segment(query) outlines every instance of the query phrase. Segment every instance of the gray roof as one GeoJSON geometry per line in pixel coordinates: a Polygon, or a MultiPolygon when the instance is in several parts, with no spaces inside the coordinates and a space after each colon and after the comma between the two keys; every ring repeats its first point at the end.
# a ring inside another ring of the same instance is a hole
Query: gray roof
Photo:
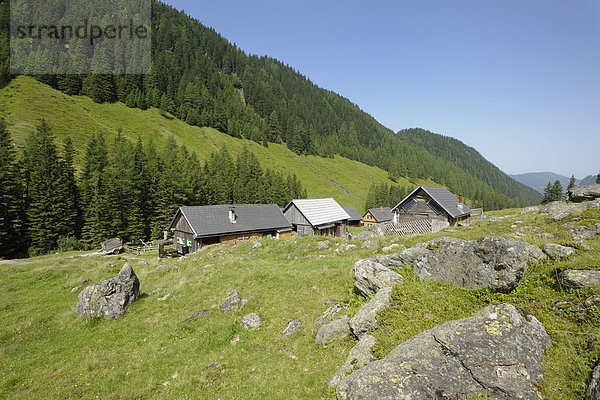
{"type": "Polygon", "coordinates": [[[373,208],[368,210],[375,218],[378,222],[385,222],[390,221],[393,219],[393,215],[391,209],[388,207],[384,207],[382,208],[373,208]]]}
{"type": "Polygon", "coordinates": [[[455,196],[445,187],[424,186],[420,186],[416,189],[391,210],[393,211],[404,203],[409,199],[417,192],[421,189],[426,193],[438,204],[453,218],[457,218],[471,214],[471,210],[467,206],[463,204],[461,209],[459,206],[459,199],[455,196]]]}
{"type": "Polygon", "coordinates": [[[301,212],[311,225],[315,227],[340,221],[348,220],[351,218],[346,211],[332,198],[324,198],[320,199],[300,199],[292,200],[285,208],[286,211],[292,204],[301,212]]]}
{"type": "Polygon", "coordinates": [[[277,230],[282,231],[291,230],[292,226],[283,214],[278,206],[274,204],[269,205],[259,204],[257,205],[223,205],[180,207],[169,227],[170,230],[174,225],[180,212],[184,216],[192,228],[196,238],[220,236],[230,234],[245,233],[277,230]],[[229,209],[235,208],[236,223],[231,223],[229,219],[229,209]]]}
{"type": "Polygon", "coordinates": [[[342,206],[342,207],[350,217],[349,221],[358,221],[362,220],[362,216],[358,212],[353,206],[342,206]]]}

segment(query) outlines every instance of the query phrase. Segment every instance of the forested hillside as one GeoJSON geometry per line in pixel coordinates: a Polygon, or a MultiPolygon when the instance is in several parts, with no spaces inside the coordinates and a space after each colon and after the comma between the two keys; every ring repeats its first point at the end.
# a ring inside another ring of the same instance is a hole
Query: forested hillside
{"type": "Polygon", "coordinates": [[[536,191],[531,188],[516,181],[487,160],[475,149],[456,139],[431,132],[424,129],[416,128],[402,130],[398,132],[398,136],[426,150],[430,153],[454,164],[463,170],[474,176],[502,193],[514,198],[525,198],[532,202],[540,202],[541,196],[536,191]]]}
{"type": "MultiPolygon", "coordinates": [[[[123,75],[117,76],[95,75],[41,76],[40,80],[70,95],[85,94],[97,102],[120,101],[129,107],[143,109],[155,107],[192,125],[213,127],[234,137],[242,137],[265,145],[282,142],[296,154],[313,154],[326,157],[336,154],[387,170],[392,177],[431,180],[448,187],[455,193],[463,193],[476,204],[491,209],[535,203],[537,199],[513,182],[494,179],[487,181],[465,170],[453,160],[447,160],[416,146],[383,126],[344,97],[318,87],[292,68],[272,58],[248,55],[213,30],[167,5],[153,1],[153,50],[152,75],[123,75]]],[[[7,16],[6,8],[1,16],[7,16]]]]}

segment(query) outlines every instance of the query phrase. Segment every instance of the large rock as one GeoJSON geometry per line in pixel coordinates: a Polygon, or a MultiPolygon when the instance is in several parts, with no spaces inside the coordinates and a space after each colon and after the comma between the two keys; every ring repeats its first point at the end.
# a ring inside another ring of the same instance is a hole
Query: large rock
{"type": "Polygon", "coordinates": [[[386,287],[379,290],[375,296],[366,304],[358,310],[356,314],[351,318],[349,323],[353,333],[359,338],[360,338],[367,333],[375,330],[378,327],[376,317],[380,312],[388,308],[391,304],[392,287],[386,287]]]}
{"type": "Polygon", "coordinates": [[[571,233],[574,240],[581,240],[593,238],[597,236],[600,233],[598,229],[596,229],[584,226],[579,226],[571,228],[571,233]]]}
{"type": "Polygon", "coordinates": [[[120,238],[111,238],[101,243],[101,250],[104,254],[108,255],[113,254],[120,254],[124,249],[122,241],[120,238]]]}
{"type": "Polygon", "coordinates": [[[591,380],[586,393],[586,400],[600,400],[600,360],[594,369],[592,373],[591,380]]]}
{"type": "Polygon", "coordinates": [[[558,274],[557,279],[560,285],[565,288],[572,289],[577,289],[585,287],[589,287],[593,286],[600,285],[600,271],[592,270],[565,270],[558,274]]]}
{"type": "Polygon", "coordinates": [[[591,185],[576,186],[568,190],[568,197],[570,201],[577,202],[592,200],[600,198],[600,184],[594,184],[591,185]]]}
{"type": "Polygon", "coordinates": [[[329,388],[335,388],[339,383],[343,379],[352,372],[361,368],[367,364],[375,360],[375,358],[372,353],[372,349],[377,342],[375,337],[368,335],[363,335],[359,341],[351,350],[344,364],[338,369],[329,383],[329,388]]]}
{"type": "Polygon", "coordinates": [[[397,255],[403,262],[412,265],[415,272],[421,279],[429,279],[442,282],[450,282],[468,289],[487,288],[491,291],[507,293],[514,289],[521,281],[526,273],[529,261],[537,261],[540,256],[536,254],[532,246],[519,240],[500,237],[485,236],[476,241],[467,241],[455,238],[439,238],[432,241],[417,245],[397,255]]]}
{"type": "Polygon", "coordinates": [[[587,209],[594,208],[600,208],[600,199],[596,199],[596,200],[579,203],[572,203],[552,202],[542,207],[539,211],[539,213],[544,215],[548,215],[550,219],[557,221],[565,218],[573,212],[578,211],[583,211],[587,209]]]}
{"type": "Polygon", "coordinates": [[[380,236],[380,235],[373,230],[371,229],[367,229],[369,230],[364,230],[357,235],[357,239],[362,240],[368,239],[372,239],[377,237],[380,236]]]}
{"type": "Polygon", "coordinates": [[[94,317],[102,317],[108,320],[121,317],[132,303],[139,299],[139,280],[130,265],[126,263],[118,274],[114,278],[108,279],[102,279],[99,285],[91,285],[82,290],[78,297],[78,302],[75,308],[76,313],[88,319],[94,317]]]}
{"type": "Polygon", "coordinates": [[[571,256],[576,252],[573,248],[560,245],[551,243],[546,243],[544,246],[544,251],[550,258],[555,259],[565,258],[571,256]]]}
{"type": "Polygon", "coordinates": [[[354,287],[359,293],[365,297],[369,297],[377,293],[381,288],[388,287],[398,284],[403,283],[404,279],[401,275],[393,271],[387,266],[377,261],[377,257],[372,259],[363,259],[356,262],[353,269],[355,280],[354,287]]]}
{"type": "Polygon", "coordinates": [[[322,326],[318,331],[316,336],[315,343],[326,343],[346,337],[350,332],[348,324],[348,316],[344,316],[341,318],[333,321],[327,324],[322,326]]]}
{"type": "Polygon", "coordinates": [[[263,321],[261,316],[257,313],[252,313],[243,317],[240,324],[242,328],[249,330],[252,329],[257,329],[261,327],[263,321]]]}
{"type": "Polygon", "coordinates": [[[337,386],[337,399],[439,399],[468,398],[478,394],[490,393],[493,399],[542,399],[535,386],[542,378],[542,358],[545,350],[551,346],[551,340],[542,324],[533,316],[525,318],[511,304],[489,305],[469,318],[448,322],[421,333],[399,345],[381,360],[372,362],[343,379],[337,386]]]}

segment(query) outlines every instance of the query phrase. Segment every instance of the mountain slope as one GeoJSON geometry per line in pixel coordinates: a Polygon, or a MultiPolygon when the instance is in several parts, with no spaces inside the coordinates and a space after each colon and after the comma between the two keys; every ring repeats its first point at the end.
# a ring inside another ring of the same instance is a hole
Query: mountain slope
{"type": "Polygon", "coordinates": [[[489,185],[499,192],[506,195],[511,198],[524,199],[533,203],[541,201],[541,196],[529,187],[517,182],[483,157],[478,151],[456,139],[449,137],[433,133],[424,129],[417,128],[399,131],[397,135],[407,141],[414,144],[443,159],[450,162],[489,185]]]}
{"type": "MultiPolygon", "coordinates": [[[[510,176],[517,181],[525,185],[530,187],[543,194],[545,188],[549,182],[553,183],[557,180],[561,181],[561,185],[565,188],[569,185],[570,178],[565,176],[560,175],[552,172],[535,172],[533,173],[525,173],[521,174],[511,175],[510,176]]],[[[580,184],[582,182],[580,180],[576,180],[576,184],[580,184]]]]}
{"type": "MultiPolygon", "coordinates": [[[[122,103],[95,103],[87,96],[68,96],[31,78],[22,76],[14,79],[5,87],[0,90],[0,116],[6,120],[15,143],[20,146],[41,118],[47,121],[59,142],[70,136],[78,150],[77,164],[81,165],[84,148],[94,132],[102,131],[110,142],[120,127],[125,137],[135,141],[139,135],[145,142],[151,138],[159,146],[171,135],[180,144],[184,144],[191,150],[196,152],[200,160],[205,160],[224,144],[235,157],[245,144],[255,153],[264,167],[286,172],[296,173],[311,197],[333,197],[342,204],[355,206],[359,211],[363,209],[368,189],[372,183],[394,183],[388,179],[388,173],[378,168],[342,157],[326,158],[314,156],[300,156],[290,151],[284,145],[271,143],[266,148],[252,141],[235,138],[219,132],[212,128],[202,128],[191,126],[175,118],[165,118],[155,109],[142,110],[135,108],[128,108],[122,103]]],[[[419,184],[436,184],[429,180],[409,180],[401,178],[396,180],[399,186],[412,187],[419,184]]]]}

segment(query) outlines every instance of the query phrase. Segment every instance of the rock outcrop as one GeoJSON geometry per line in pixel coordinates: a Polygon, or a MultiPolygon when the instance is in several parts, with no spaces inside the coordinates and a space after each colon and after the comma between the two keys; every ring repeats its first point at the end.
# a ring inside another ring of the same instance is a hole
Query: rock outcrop
{"type": "Polygon", "coordinates": [[[584,226],[579,226],[571,228],[571,234],[574,240],[583,240],[593,238],[600,234],[600,230],[584,226]]]}
{"type": "Polygon", "coordinates": [[[594,270],[565,270],[558,274],[557,278],[558,282],[563,288],[572,289],[577,289],[585,287],[589,287],[593,286],[600,285],[600,271],[594,270]]]}
{"type": "Polygon", "coordinates": [[[101,280],[100,285],[92,285],[88,286],[81,291],[78,297],[78,302],[75,308],[76,313],[88,319],[94,317],[100,317],[108,320],[122,317],[132,303],[139,299],[139,289],[140,283],[133,269],[126,263],[120,271],[114,278],[101,280]]]}
{"type": "Polygon", "coordinates": [[[600,184],[592,184],[594,185],[589,185],[575,186],[569,189],[568,190],[568,197],[569,201],[577,202],[581,202],[595,199],[600,198],[600,184]]]}
{"type": "Polygon", "coordinates": [[[576,252],[573,248],[560,245],[551,243],[546,243],[544,246],[544,253],[548,255],[550,258],[555,259],[566,258],[574,254],[576,252]]]}
{"type": "Polygon", "coordinates": [[[403,283],[404,279],[401,275],[393,271],[389,266],[379,262],[379,259],[383,258],[384,262],[388,262],[384,257],[375,257],[370,259],[363,259],[356,262],[353,269],[355,280],[354,287],[363,297],[369,297],[377,293],[380,289],[398,284],[403,283]]]}
{"type": "Polygon", "coordinates": [[[466,398],[479,394],[490,393],[493,399],[512,399],[516,398],[541,399],[535,385],[542,379],[542,358],[545,350],[551,346],[551,340],[542,324],[533,315],[525,318],[511,304],[489,305],[469,318],[448,322],[421,333],[399,345],[382,359],[370,363],[341,380],[336,391],[338,399],[439,399],[466,398]]]}
{"type": "Polygon", "coordinates": [[[320,326],[321,326],[327,323],[334,317],[347,307],[347,306],[348,305],[343,302],[339,302],[331,306],[315,321],[315,325],[320,326]]]}
{"type": "Polygon", "coordinates": [[[327,324],[322,326],[318,331],[316,336],[315,343],[319,344],[322,343],[326,343],[346,337],[350,332],[348,324],[348,319],[347,315],[342,317],[327,324]]]}
{"type": "Polygon", "coordinates": [[[521,281],[527,270],[529,260],[536,261],[540,258],[539,249],[522,241],[500,237],[485,236],[476,241],[466,241],[461,239],[444,237],[417,245],[396,255],[401,262],[412,265],[415,272],[421,279],[429,279],[442,282],[450,282],[468,289],[487,288],[492,291],[507,293],[514,289],[521,281]]]}
{"type": "Polygon", "coordinates": [[[374,331],[377,327],[377,323],[376,316],[382,311],[388,308],[391,304],[392,287],[386,287],[379,290],[371,300],[357,311],[357,313],[351,318],[349,323],[354,335],[360,338],[369,332],[374,331]]]}
{"type": "Polygon", "coordinates": [[[580,203],[574,203],[552,202],[542,207],[539,211],[539,213],[544,215],[548,215],[550,219],[557,221],[565,218],[571,213],[577,211],[583,211],[587,209],[594,208],[600,208],[600,199],[596,199],[592,201],[588,201],[580,203]]]}
{"type": "Polygon", "coordinates": [[[372,349],[377,342],[375,337],[368,335],[363,335],[359,341],[351,350],[344,364],[338,369],[329,383],[329,388],[335,388],[339,383],[343,379],[352,372],[361,368],[367,364],[375,360],[375,358],[372,353],[372,349]]]}

